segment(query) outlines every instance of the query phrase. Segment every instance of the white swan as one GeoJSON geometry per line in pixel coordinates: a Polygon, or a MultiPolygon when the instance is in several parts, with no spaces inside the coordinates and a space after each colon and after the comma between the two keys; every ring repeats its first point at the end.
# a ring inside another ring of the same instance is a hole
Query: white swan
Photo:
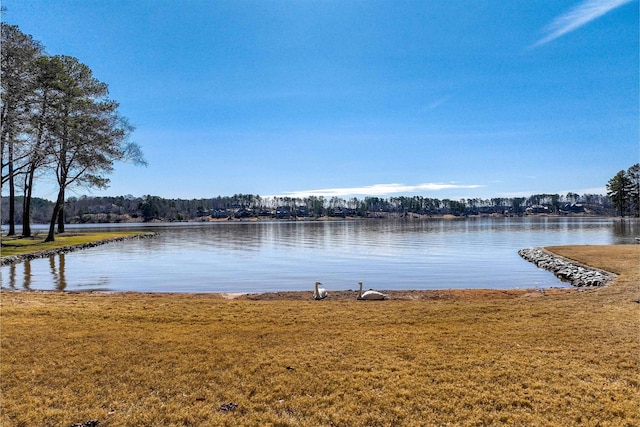
{"type": "Polygon", "coordinates": [[[387,295],[377,291],[370,290],[363,293],[362,286],[363,288],[363,282],[359,282],[360,287],[357,299],[360,300],[383,300],[387,299],[387,295]]]}
{"type": "Polygon", "coordinates": [[[323,299],[327,297],[327,293],[326,289],[322,288],[319,288],[320,282],[316,282],[315,285],[315,291],[313,295],[314,300],[319,300],[323,299]]]}

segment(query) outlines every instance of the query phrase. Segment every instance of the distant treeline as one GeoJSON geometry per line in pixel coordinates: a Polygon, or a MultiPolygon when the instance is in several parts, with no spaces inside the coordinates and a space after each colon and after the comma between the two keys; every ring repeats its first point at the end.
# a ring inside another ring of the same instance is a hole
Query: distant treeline
{"type": "MultiPolygon", "coordinates": [[[[427,198],[421,196],[380,198],[372,197],[343,199],[338,197],[326,198],[313,196],[304,198],[274,197],[240,194],[203,199],[169,199],[148,195],[141,197],[128,196],[110,197],[71,197],[66,200],[64,212],[66,223],[107,223],[163,221],[187,221],[217,219],[245,219],[252,218],[277,219],[332,217],[375,217],[389,214],[408,215],[452,215],[456,216],[475,215],[577,214],[614,215],[614,210],[607,196],[591,194],[579,195],[572,192],[565,195],[553,194],[538,194],[527,197],[483,199],[479,198],[458,200],[427,198]]],[[[45,199],[33,198],[31,217],[32,223],[46,223],[51,217],[54,203],[45,199]]],[[[2,197],[2,223],[6,224],[8,220],[6,205],[8,200],[2,197]]],[[[16,214],[16,223],[21,224],[22,214],[19,210],[16,214]]],[[[16,206],[22,206],[19,200],[16,206]]]]}

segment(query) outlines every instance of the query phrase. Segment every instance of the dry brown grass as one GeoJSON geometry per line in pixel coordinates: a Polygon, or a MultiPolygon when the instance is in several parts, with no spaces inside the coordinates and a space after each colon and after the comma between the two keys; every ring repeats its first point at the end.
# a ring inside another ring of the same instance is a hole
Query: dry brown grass
{"type": "Polygon", "coordinates": [[[391,300],[379,302],[356,301],[353,294],[337,294],[324,301],[310,301],[311,292],[225,299],[221,295],[165,294],[96,294],[1,292],[1,421],[3,426],[66,426],[91,419],[98,420],[101,426],[312,426],[537,425],[631,426],[640,424],[638,405],[639,315],[640,245],[619,247],[556,247],[553,252],[621,274],[617,281],[607,288],[580,292],[482,291],[454,291],[396,293],[391,300]],[[223,404],[237,403],[235,410],[221,411],[223,404]]]}

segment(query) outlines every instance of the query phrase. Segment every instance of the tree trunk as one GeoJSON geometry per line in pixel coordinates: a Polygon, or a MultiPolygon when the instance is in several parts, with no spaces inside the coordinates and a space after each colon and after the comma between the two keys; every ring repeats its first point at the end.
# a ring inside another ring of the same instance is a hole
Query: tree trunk
{"type": "Polygon", "coordinates": [[[9,142],[8,149],[8,162],[9,184],[9,225],[8,236],[12,236],[16,234],[15,229],[15,186],[14,179],[13,156],[13,142],[9,142]]]}
{"type": "Polygon", "coordinates": [[[65,214],[64,211],[64,207],[65,193],[63,188],[62,193],[62,202],[58,215],[57,221],[58,233],[64,233],[65,229],[65,222],[64,218],[65,214]]]}
{"type": "Polygon", "coordinates": [[[30,212],[32,193],[32,189],[34,178],[35,170],[31,167],[25,178],[25,183],[23,205],[22,235],[24,237],[31,237],[30,220],[30,212]]]}
{"type": "Polygon", "coordinates": [[[64,202],[64,189],[60,189],[58,195],[53,211],[49,227],[49,230],[47,238],[46,237],[45,242],[50,242],[55,241],[55,231],[56,221],[58,217],[59,213],[64,202]]]}

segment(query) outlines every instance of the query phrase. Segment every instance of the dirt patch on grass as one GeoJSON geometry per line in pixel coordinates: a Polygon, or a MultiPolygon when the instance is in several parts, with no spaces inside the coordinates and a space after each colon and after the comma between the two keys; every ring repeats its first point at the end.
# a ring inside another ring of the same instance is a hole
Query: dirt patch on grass
{"type": "MultiPolygon", "coordinates": [[[[387,300],[412,301],[436,301],[440,300],[457,301],[482,301],[503,300],[523,298],[532,298],[555,295],[564,295],[579,291],[576,288],[554,288],[534,290],[530,289],[519,289],[499,290],[485,289],[419,290],[379,290],[389,296],[387,300]]],[[[261,301],[274,301],[278,300],[299,301],[313,300],[313,291],[293,291],[289,292],[252,293],[244,294],[224,294],[226,298],[231,299],[261,301]]],[[[345,290],[341,291],[330,291],[325,301],[356,301],[358,292],[354,290],[345,290]]],[[[384,301],[359,301],[363,303],[384,303],[384,301]]]]}

